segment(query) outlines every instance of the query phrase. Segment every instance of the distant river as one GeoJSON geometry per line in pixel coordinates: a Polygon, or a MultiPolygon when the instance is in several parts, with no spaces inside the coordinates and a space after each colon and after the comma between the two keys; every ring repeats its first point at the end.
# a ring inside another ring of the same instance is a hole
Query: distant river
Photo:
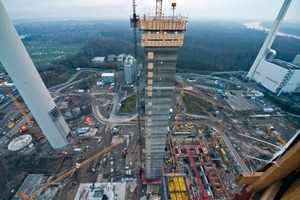
{"type": "MultiPolygon", "coordinates": [[[[271,30],[260,25],[261,22],[257,21],[255,22],[244,23],[243,25],[248,28],[262,31],[268,32],[271,30]]],[[[300,36],[289,34],[281,32],[277,32],[277,35],[288,37],[297,38],[295,39],[300,39],[300,36]]]]}

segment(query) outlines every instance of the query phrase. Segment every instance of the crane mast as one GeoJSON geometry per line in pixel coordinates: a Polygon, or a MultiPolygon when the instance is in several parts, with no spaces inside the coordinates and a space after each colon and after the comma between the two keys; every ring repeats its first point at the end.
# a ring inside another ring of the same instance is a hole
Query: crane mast
{"type": "Polygon", "coordinates": [[[132,29],[133,27],[134,37],[134,56],[136,60],[137,58],[137,29],[138,17],[136,13],[136,4],[135,0],[132,0],[133,14],[132,18],[130,19],[131,25],[132,29]]]}
{"type": "Polygon", "coordinates": [[[31,121],[29,117],[24,110],[17,100],[14,96],[10,90],[3,81],[3,80],[0,79],[0,83],[2,83],[2,86],[6,92],[10,97],[13,102],[20,112],[28,124],[31,124],[31,121]]]}
{"type": "Polygon", "coordinates": [[[162,15],[162,0],[156,0],[156,15],[157,17],[161,17],[162,15]]]}

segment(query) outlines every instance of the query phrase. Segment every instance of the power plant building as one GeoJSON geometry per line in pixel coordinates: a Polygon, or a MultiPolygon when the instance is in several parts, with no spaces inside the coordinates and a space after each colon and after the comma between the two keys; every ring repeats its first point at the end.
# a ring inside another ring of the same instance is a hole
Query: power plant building
{"type": "Polygon", "coordinates": [[[293,93],[300,92],[300,66],[297,65],[293,63],[291,63],[276,59],[273,59],[269,60],[261,60],[253,76],[253,80],[260,84],[267,89],[272,92],[278,95],[282,93],[293,93]]]}
{"type": "Polygon", "coordinates": [[[293,61],[293,64],[300,66],[300,55],[296,55],[293,61]]]}
{"type": "Polygon", "coordinates": [[[135,76],[135,60],[132,56],[128,55],[125,60],[124,62],[124,66],[125,80],[127,84],[132,84],[134,82],[135,76]]]}
{"type": "MultiPolygon", "coordinates": [[[[180,15],[178,16],[162,16],[161,5],[162,1],[157,1],[156,10],[156,16],[147,16],[145,15],[139,18],[138,28],[141,30],[141,45],[145,50],[145,135],[145,169],[144,171],[146,180],[150,182],[160,181],[162,177],[162,171],[164,155],[168,131],[170,106],[173,93],[174,74],[175,74],[178,52],[178,48],[183,45],[184,37],[184,32],[187,26],[187,18],[180,15]]],[[[176,5],[174,2],[174,8],[176,5]]]]}

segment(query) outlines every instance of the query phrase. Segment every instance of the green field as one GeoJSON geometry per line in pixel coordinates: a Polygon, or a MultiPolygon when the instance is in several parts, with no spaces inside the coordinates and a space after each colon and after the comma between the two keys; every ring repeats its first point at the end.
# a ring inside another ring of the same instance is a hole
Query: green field
{"type": "Polygon", "coordinates": [[[83,45],[81,44],[64,44],[66,45],[58,44],[45,44],[41,42],[31,42],[33,43],[28,43],[26,44],[26,48],[35,65],[37,69],[41,69],[46,68],[50,66],[52,62],[58,59],[63,58],[70,55],[75,55],[81,49],[83,45]]]}
{"type": "Polygon", "coordinates": [[[134,110],[136,106],[136,95],[133,95],[123,101],[121,103],[120,112],[127,113],[134,111],[134,110]]]}

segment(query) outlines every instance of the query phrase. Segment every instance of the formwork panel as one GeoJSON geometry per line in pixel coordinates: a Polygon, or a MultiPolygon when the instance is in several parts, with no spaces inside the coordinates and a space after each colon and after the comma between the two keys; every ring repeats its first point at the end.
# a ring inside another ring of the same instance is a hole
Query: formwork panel
{"type": "Polygon", "coordinates": [[[151,156],[146,158],[146,162],[150,168],[146,170],[146,179],[151,180],[161,178],[165,144],[167,139],[167,129],[169,122],[171,99],[173,96],[173,92],[174,74],[176,70],[178,51],[178,47],[183,45],[184,36],[183,31],[186,29],[187,19],[181,16],[167,17],[159,17],[161,18],[144,16],[139,19],[138,25],[140,30],[142,30],[141,39],[141,45],[145,47],[145,60],[146,88],[145,111],[147,114],[145,118],[146,144],[150,144],[151,147],[146,150],[151,156]]]}

